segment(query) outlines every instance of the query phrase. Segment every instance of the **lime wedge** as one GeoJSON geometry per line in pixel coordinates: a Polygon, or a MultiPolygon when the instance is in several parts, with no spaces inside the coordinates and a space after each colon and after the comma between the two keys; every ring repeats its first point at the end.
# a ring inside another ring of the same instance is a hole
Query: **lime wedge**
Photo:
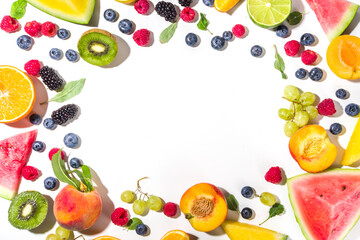
{"type": "Polygon", "coordinates": [[[272,28],[277,26],[284,22],[287,18],[291,12],[292,6],[292,0],[247,0],[247,9],[250,17],[254,23],[262,27],[267,28],[272,28]]]}

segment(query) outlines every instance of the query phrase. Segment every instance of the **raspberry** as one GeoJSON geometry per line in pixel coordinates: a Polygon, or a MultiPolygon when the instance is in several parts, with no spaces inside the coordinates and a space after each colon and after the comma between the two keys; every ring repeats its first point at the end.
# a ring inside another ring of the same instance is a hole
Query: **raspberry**
{"type": "Polygon", "coordinates": [[[5,15],[2,20],[0,25],[2,30],[9,33],[17,31],[20,25],[19,24],[17,20],[8,15],[5,15]]]}
{"type": "Polygon", "coordinates": [[[149,43],[150,37],[150,31],[146,29],[139,29],[141,30],[137,30],[133,35],[133,38],[136,43],[140,46],[144,46],[149,43]]]}
{"type": "Polygon", "coordinates": [[[177,212],[177,204],[170,202],[169,202],[165,204],[163,208],[163,211],[166,216],[171,217],[175,216],[177,212]]]}
{"type": "Polygon", "coordinates": [[[181,12],[180,16],[183,21],[186,22],[190,22],[194,20],[195,16],[195,11],[191,8],[189,7],[185,7],[181,12]]]}
{"type": "Polygon", "coordinates": [[[232,29],[232,31],[235,36],[236,37],[240,38],[241,37],[245,34],[246,31],[244,26],[240,24],[236,24],[232,29]]]}
{"type": "Polygon", "coordinates": [[[36,21],[31,21],[33,22],[28,22],[26,23],[24,28],[25,32],[29,34],[30,36],[35,37],[39,37],[41,33],[41,24],[36,21]]]}
{"type": "Polygon", "coordinates": [[[150,7],[149,2],[146,0],[138,0],[134,5],[135,10],[140,14],[146,14],[150,7]]]}
{"type": "Polygon", "coordinates": [[[265,175],[265,180],[268,182],[275,184],[279,184],[282,180],[282,172],[280,168],[281,167],[275,166],[277,167],[271,167],[265,175]]]}
{"type": "Polygon", "coordinates": [[[116,208],[111,215],[111,220],[113,223],[114,224],[118,226],[124,226],[128,223],[129,219],[128,216],[128,212],[123,208],[116,208]]]}
{"type": "Polygon", "coordinates": [[[317,107],[319,114],[325,116],[330,116],[336,113],[336,111],[334,103],[332,99],[328,98],[329,99],[325,99],[321,102],[319,104],[317,107]]]}
{"type": "Polygon", "coordinates": [[[305,65],[309,65],[313,64],[316,60],[317,58],[317,54],[313,51],[309,50],[305,50],[301,55],[301,59],[302,61],[305,65]]]}
{"type": "Polygon", "coordinates": [[[56,27],[57,26],[53,23],[48,21],[48,22],[43,23],[41,26],[41,33],[45,36],[51,37],[55,36],[57,32],[56,27]]]}
{"type": "Polygon", "coordinates": [[[23,167],[23,168],[21,173],[23,177],[27,180],[34,180],[38,178],[39,174],[39,170],[37,168],[30,166],[27,166],[23,167]]]}
{"type": "MultiPolygon", "coordinates": [[[[48,155],[50,160],[52,160],[53,155],[57,153],[60,149],[58,148],[54,148],[49,151],[49,155],[48,155]]],[[[63,151],[61,151],[61,158],[64,160],[66,156],[65,152],[63,151]]]]}
{"type": "Polygon", "coordinates": [[[41,68],[41,65],[39,61],[37,60],[31,60],[26,63],[25,62],[24,68],[25,70],[29,75],[36,76],[38,75],[41,68]]]}
{"type": "Polygon", "coordinates": [[[294,40],[287,42],[284,46],[285,51],[288,56],[295,56],[299,53],[300,47],[300,43],[298,41],[294,40]]]}

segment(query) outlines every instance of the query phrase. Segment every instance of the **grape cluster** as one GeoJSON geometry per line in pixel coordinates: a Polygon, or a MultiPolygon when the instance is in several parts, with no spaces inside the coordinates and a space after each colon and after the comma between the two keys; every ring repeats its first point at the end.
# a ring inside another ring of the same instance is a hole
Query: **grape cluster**
{"type": "Polygon", "coordinates": [[[46,240],[66,240],[70,237],[71,231],[61,227],[62,226],[60,226],[56,228],[56,232],[55,233],[57,234],[49,234],[46,238],[46,240]]]}
{"type": "Polygon", "coordinates": [[[310,120],[314,119],[318,116],[318,112],[317,108],[313,105],[316,98],[314,94],[310,92],[306,92],[300,93],[299,89],[291,85],[289,85],[284,88],[283,94],[284,94],[283,98],[291,102],[289,109],[285,108],[279,109],[278,114],[280,118],[286,121],[284,128],[284,132],[286,136],[291,137],[298,129],[307,125],[310,120]]]}

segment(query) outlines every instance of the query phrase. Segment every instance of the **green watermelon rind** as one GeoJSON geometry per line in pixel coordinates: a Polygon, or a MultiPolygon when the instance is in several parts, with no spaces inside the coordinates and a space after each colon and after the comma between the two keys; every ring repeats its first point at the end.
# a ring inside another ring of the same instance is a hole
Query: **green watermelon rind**
{"type": "Polygon", "coordinates": [[[0,197],[5,198],[3,199],[11,200],[15,197],[16,193],[15,191],[11,191],[10,189],[6,188],[5,187],[0,185],[0,197]]]}
{"type": "MultiPolygon", "coordinates": [[[[313,174],[319,175],[324,174],[330,172],[337,172],[341,173],[350,172],[358,172],[360,175],[360,169],[342,169],[338,168],[336,169],[332,169],[319,173],[304,173],[288,179],[287,182],[288,193],[291,205],[294,212],[295,217],[305,238],[308,240],[313,240],[313,239],[310,234],[306,231],[306,228],[302,225],[301,220],[296,216],[301,216],[296,208],[296,206],[291,197],[291,186],[292,182],[299,178],[301,178],[307,175],[315,175],[313,174]]],[[[343,240],[346,236],[351,230],[353,228],[360,218],[360,213],[358,217],[354,220],[352,225],[349,225],[348,229],[343,232],[343,236],[337,240],[343,240]]]]}

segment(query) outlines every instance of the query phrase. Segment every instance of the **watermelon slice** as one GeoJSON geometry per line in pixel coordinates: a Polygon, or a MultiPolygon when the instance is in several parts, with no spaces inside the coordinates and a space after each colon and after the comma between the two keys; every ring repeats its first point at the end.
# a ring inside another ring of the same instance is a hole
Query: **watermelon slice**
{"type": "Polygon", "coordinates": [[[37,134],[37,130],[23,133],[0,141],[0,197],[10,200],[14,198],[18,191],[19,186],[21,179],[21,172],[22,168],[26,165],[29,159],[32,149],[32,145],[36,138],[37,134]]]}
{"type": "Polygon", "coordinates": [[[306,239],[311,240],[342,240],[356,223],[360,216],[360,169],[335,169],[315,174],[305,174],[294,177],[288,180],[288,185],[289,197],[297,220],[306,239]]]}
{"type": "Polygon", "coordinates": [[[351,22],[355,15],[358,8],[358,5],[351,3],[346,0],[306,0],[307,2],[315,13],[317,18],[329,40],[331,41],[338,36],[342,34],[351,22]]]}

